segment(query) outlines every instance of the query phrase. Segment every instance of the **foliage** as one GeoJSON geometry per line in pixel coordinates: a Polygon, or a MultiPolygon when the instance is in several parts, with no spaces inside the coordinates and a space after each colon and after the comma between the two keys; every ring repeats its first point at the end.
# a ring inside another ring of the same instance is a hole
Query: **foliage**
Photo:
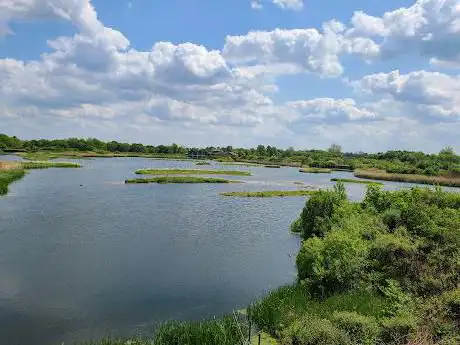
{"type": "Polygon", "coordinates": [[[144,178],[134,179],[129,179],[125,180],[125,184],[139,184],[156,183],[160,184],[179,183],[226,183],[239,182],[237,181],[232,181],[224,179],[216,178],[193,177],[191,176],[166,176],[164,177],[144,178]]]}
{"type": "Polygon", "coordinates": [[[223,196],[246,197],[254,197],[258,198],[269,197],[288,197],[305,196],[309,196],[316,192],[311,190],[287,190],[283,191],[269,191],[247,192],[226,192],[219,194],[223,196]]]}
{"type": "Polygon", "coordinates": [[[390,318],[386,318],[381,320],[381,328],[380,337],[381,341],[385,344],[400,345],[406,344],[411,335],[415,332],[417,324],[415,318],[409,314],[403,314],[390,318]]]}
{"type": "Polygon", "coordinates": [[[220,170],[214,170],[192,169],[142,169],[136,171],[135,174],[150,175],[191,175],[191,174],[195,175],[199,174],[208,175],[228,175],[245,176],[249,176],[252,174],[247,171],[242,171],[230,170],[226,171],[220,170]]]}
{"type": "MultiPolygon", "coordinates": [[[[91,152],[95,154],[111,153],[115,154],[150,155],[167,155],[197,157],[216,158],[230,162],[235,161],[246,161],[271,165],[308,166],[312,168],[320,168],[344,170],[365,169],[379,169],[387,173],[406,175],[413,174],[424,176],[442,176],[453,178],[460,176],[460,156],[456,155],[452,148],[447,147],[438,154],[426,154],[422,152],[400,151],[392,151],[372,154],[360,152],[356,153],[343,153],[339,145],[333,144],[326,150],[296,150],[291,147],[285,150],[270,146],[259,145],[255,148],[236,148],[229,146],[224,147],[188,148],[176,144],[155,146],[136,143],[131,144],[114,141],[105,142],[92,138],[85,139],[77,138],[50,140],[43,139],[37,140],[22,140],[16,137],[10,137],[4,134],[0,134],[0,150],[33,152],[42,151],[64,152],[68,151],[91,152]]],[[[435,180],[425,180],[431,183],[439,183],[435,180]]],[[[423,183],[421,177],[416,177],[423,183]]]]}
{"type": "Polygon", "coordinates": [[[15,181],[19,180],[24,177],[25,173],[25,171],[21,169],[1,170],[0,168],[0,195],[4,195],[8,193],[8,186],[15,181]]]}
{"type": "Polygon", "coordinates": [[[354,312],[345,312],[334,312],[332,319],[333,324],[340,329],[347,333],[353,344],[360,345],[371,345],[375,344],[380,330],[377,320],[372,316],[365,316],[353,311],[354,312]]]}
{"type": "Polygon", "coordinates": [[[311,317],[305,317],[295,321],[283,331],[281,336],[283,344],[319,345],[347,345],[352,343],[346,333],[333,325],[332,322],[326,319],[322,319],[311,317]]]}
{"type": "Polygon", "coordinates": [[[371,181],[360,180],[356,179],[338,178],[332,178],[331,181],[336,182],[348,183],[367,184],[383,185],[383,183],[371,181]]]}

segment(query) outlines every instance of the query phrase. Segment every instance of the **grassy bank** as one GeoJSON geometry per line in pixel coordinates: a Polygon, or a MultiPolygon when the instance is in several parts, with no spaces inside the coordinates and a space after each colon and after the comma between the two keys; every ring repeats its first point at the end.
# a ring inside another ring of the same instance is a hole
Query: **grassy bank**
{"type": "Polygon", "coordinates": [[[247,192],[226,192],[219,194],[223,196],[236,197],[253,197],[257,198],[272,197],[293,197],[308,196],[316,192],[315,191],[309,190],[287,190],[283,191],[269,191],[247,192]]]}
{"type": "Polygon", "coordinates": [[[460,187],[460,177],[429,176],[424,175],[406,174],[402,174],[390,173],[380,170],[357,170],[353,173],[356,177],[363,178],[378,180],[401,182],[424,184],[445,186],[460,187]]]}
{"type": "Polygon", "coordinates": [[[233,181],[224,179],[216,178],[195,177],[189,176],[162,176],[164,177],[143,178],[133,179],[129,179],[125,180],[125,183],[130,184],[135,184],[156,183],[160,184],[181,183],[229,183],[240,182],[238,181],[233,181]]]}
{"type": "Polygon", "coordinates": [[[304,173],[332,173],[332,169],[320,168],[315,168],[309,167],[311,168],[305,168],[299,169],[299,172],[304,173]]]}
{"type": "Polygon", "coordinates": [[[25,171],[22,169],[0,169],[0,195],[4,195],[8,193],[8,188],[9,184],[21,179],[25,176],[25,171]]]}
{"type": "Polygon", "coordinates": [[[359,180],[355,179],[339,178],[333,178],[330,180],[334,182],[351,183],[363,184],[372,185],[383,185],[383,183],[372,181],[359,180]]]}
{"type": "Polygon", "coordinates": [[[280,165],[264,165],[265,168],[276,168],[274,169],[278,168],[282,168],[281,167],[280,165]]]}
{"type": "Polygon", "coordinates": [[[142,169],[136,171],[136,174],[147,175],[224,175],[247,176],[251,176],[250,172],[230,170],[229,171],[219,170],[212,170],[190,169],[142,169]]]}

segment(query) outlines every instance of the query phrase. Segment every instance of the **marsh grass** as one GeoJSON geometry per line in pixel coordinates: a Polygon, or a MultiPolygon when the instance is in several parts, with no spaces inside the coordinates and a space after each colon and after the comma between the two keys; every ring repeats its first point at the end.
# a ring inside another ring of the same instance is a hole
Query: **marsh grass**
{"type": "Polygon", "coordinates": [[[251,172],[231,170],[227,171],[221,170],[214,170],[192,169],[142,169],[136,171],[135,174],[146,175],[224,175],[247,176],[251,176],[251,172]]]}
{"type": "Polygon", "coordinates": [[[161,184],[184,183],[182,184],[189,183],[230,183],[241,182],[239,181],[233,181],[224,179],[216,178],[199,177],[185,176],[161,176],[161,177],[129,179],[125,180],[125,184],[135,184],[156,183],[161,184]]]}
{"type": "Polygon", "coordinates": [[[195,165],[200,166],[207,166],[212,164],[208,162],[198,162],[196,163],[195,164],[195,165]]]}
{"type": "Polygon", "coordinates": [[[388,173],[382,170],[357,170],[353,173],[356,177],[369,179],[389,181],[412,183],[435,185],[449,186],[454,187],[460,187],[460,177],[429,176],[423,175],[408,174],[404,174],[388,173]]]}
{"type": "Polygon", "coordinates": [[[332,173],[333,170],[332,169],[322,168],[315,168],[309,167],[311,168],[305,168],[299,169],[299,172],[304,173],[332,173]]]}
{"type": "Polygon", "coordinates": [[[226,192],[219,194],[223,196],[234,197],[253,197],[257,198],[272,197],[293,197],[308,196],[316,192],[315,191],[309,190],[287,190],[283,191],[268,191],[246,192],[226,192]]]}
{"type": "Polygon", "coordinates": [[[0,195],[4,195],[8,193],[8,188],[9,184],[21,179],[25,176],[25,171],[22,169],[3,169],[1,170],[0,171],[0,195]]]}
{"type": "Polygon", "coordinates": [[[38,169],[57,168],[80,168],[81,166],[80,164],[71,162],[58,162],[38,161],[32,161],[28,162],[19,162],[18,165],[24,169],[38,169]]]}
{"type": "Polygon", "coordinates": [[[265,168],[281,168],[281,166],[279,165],[264,165],[265,168]]]}
{"type": "Polygon", "coordinates": [[[259,164],[252,163],[238,162],[218,162],[219,165],[230,166],[235,166],[252,167],[263,167],[263,165],[259,164]]]}
{"type": "Polygon", "coordinates": [[[383,183],[379,182],[371,181],[359,180],[355,179],[339,178],[333,178],[330,180],[334,182],[353,183],[359,184],[376,185],[383,185],[383,183]]]}

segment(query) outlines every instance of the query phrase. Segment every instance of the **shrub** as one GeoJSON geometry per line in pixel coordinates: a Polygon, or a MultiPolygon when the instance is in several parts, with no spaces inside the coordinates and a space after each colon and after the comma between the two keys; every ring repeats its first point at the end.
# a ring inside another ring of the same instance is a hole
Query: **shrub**
{"type": "MultiPolygon", "coordinates": [[[[336,208],[346,200],[346,194],[341,189],[334,191],[319,191],[313,195],[311,197],[307,202],[300,216],[303,235],[304,238],[309,238],[314,236],[323,237],[330,229],[332,225],[331,218],[336,208]]],[[[336,187],[337,189],[341,187],[336,187]]]]}
{"type": "Polygon", "coordinates": [[[337,328],[327,319],[320,319],[312,317],[304,317],[304,318],[297,320],[284,331],[282,335],[282,343],[288,345],[288,344],[297,345],[346,345],[350,344],[350,340],[346,334],[346,333],[337,328]]]}
{"type": "Polygon", "coordinates": [[[342,291],[351,287],[354,283],[358,283],[366,265],[366,260],[368,252],[368,245],[364,239],[358,233],[351,233],[345,230],[338,230],[330,232],[324,239],[315,237],[306,240],[303,245],[297,257],[298,276],[300,280],[304,280],[314,293],[319,293],[322,295],[329,295],[332,293],[342,291]]]}
{"type": "Polygon", "coordinates": [[[406,344],[411,335],[415,331],[416,327],[416,322],[415,318],[410,315],[406,314],[401,314],[391,318],[386,318],[381,320],[381,325],[380,340],[385,344],[400,345],[406,344]]]}
{"type": "Polygon", "coordinates": [[[370,316],[366,316],[359,314],[355,312],[335,312],[332,317],[332,321],[335,326],[347,333],[353,344],[362,345],[371,345],[375,344],[377,338],[379,333],[379,326],[375,318],[370,316]]]}
{"type": "Polygon", "coordinates": [[[402,220],[401,219],[401,211],[397,209],[392,208],[385,211],[382,216],[384,224],[387,226],[390,231],[394,231],[397,227],[401,225],[402,220]]]}

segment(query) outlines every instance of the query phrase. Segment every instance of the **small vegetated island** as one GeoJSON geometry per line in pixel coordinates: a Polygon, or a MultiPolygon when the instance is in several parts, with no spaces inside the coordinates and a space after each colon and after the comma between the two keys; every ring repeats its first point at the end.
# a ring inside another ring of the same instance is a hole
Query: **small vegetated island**
{"type": "Polygon", "coordinates": [[[141,175],[224,175],[247,176],[251,176],[251,172],[231,170],[226,171],[222,170],[213,170],[191,169],[142,169],[137,171],[134,173],[141,175]]]}
{"type": "Polygon", "coordinates": [[[31,161],[29,162],[0,162],[0,195],[4,195],[8,193],[8,186],[12,183],[23,178],[26,174],[26,170],[35,169],[60,168],[78,168],[82,166],[76,163],[66,162],[45,162],[39,161],[35,162],[31,161]]]}
{"type": "Polygon", "coordinates": [[[129,179],[125,180],[125,184],[146,184],[150,183],[165,184],[175,184],[208,183],[237,183],[241,181],[234,181],[225,179],[217,178],[202,177],[188,176],[157,176],[159,177],[129,179]]]}
{"type": "Polygon", "coordinates": [[[338,178],[333,178],[330,180],[334,182],[351,183],[361,184],[374,185],[383,185],[383,183],[379,182],[362,180],[356,179],[338,178]]]}
{"type": "Polygon", "coordinates": [[[254,198],[277,197],[295,197],[310,196],[317,191],[311,190],[285,190],[283,191],[262,191],[248,192],[244,191],[240,192],[224,192],[219,195],[230,197],[243,197],[254,198]]]}

